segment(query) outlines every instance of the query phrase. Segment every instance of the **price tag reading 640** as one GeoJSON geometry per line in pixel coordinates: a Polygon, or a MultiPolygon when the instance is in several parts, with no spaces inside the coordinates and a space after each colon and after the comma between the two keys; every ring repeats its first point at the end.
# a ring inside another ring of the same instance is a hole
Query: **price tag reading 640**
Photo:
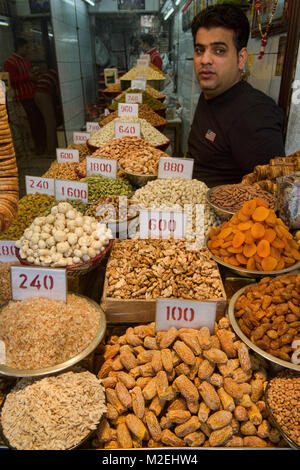
{"type": "Polygon", "coordinates": [[[124,136],[134,136],[139,138],[140,136],[140,123],[138,122],[124,122],[120,121],[115,123],[115,137],[117,138],[121,138],[124,136]]]}
{"type": "Polygon", "coordinates": [[[11,269],[11,274],[12,296],[13,300],[23,300],[32,297],[42,297],[54,300],[59,300],[66,301],[66,269],[37,268],[27,267],[13,267],[11,269]]]}

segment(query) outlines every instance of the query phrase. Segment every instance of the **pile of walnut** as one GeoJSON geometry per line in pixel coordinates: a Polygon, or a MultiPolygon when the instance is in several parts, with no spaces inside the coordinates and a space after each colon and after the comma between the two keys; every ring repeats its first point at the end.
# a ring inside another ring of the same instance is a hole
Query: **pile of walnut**
{"type": "Polygon", "coordinates": [[[104,361],[97,372],[106,390],[107,412],[97,431],[96,437],[92,443],[93,447],[111,449],[115,448],[166,447],[274,447],[281,444],[279,432],[269,423],[264,398],[264,389],[266,385],[266,372],[256,357],[250,357],[246,345],[237,338],[230,327],[229,318],[223,317],[216,326],[212,335],[205,326],[199,330],[170,328],[167,332],[155,332],[155,323],[127,328],[120,336],[120,331],[113,332],[102,346],[104,361]]]}

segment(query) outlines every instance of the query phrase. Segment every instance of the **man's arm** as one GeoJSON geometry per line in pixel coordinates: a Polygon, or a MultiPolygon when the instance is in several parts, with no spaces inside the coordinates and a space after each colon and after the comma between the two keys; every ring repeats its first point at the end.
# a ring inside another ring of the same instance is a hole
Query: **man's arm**
{"type": "Polygon", "coordinates": [[[24,73],[20,73],[20,70],[14,64],[7,60],[4,64],[4,71],[9,73],[10,79],[10,80],[13,86],[14,82],[16,84],[20,82],[23,82],[27,80],[30,80],[30,75],[26,72],[24,70],[24,73]]]}
{"type": "Polygon", "coordinates": [[[285,156],[285,151],[283,139],[283,123],[284,121],[282,109],[275,105],[262,104],[253,106],[246,111],[233,125],[229,135],[229,139],[232,151],[232,155],[241,171],[245,174],[251,173],[256,165],[261,165],[268,164],[271,158],[278,156],[285,156]]]}

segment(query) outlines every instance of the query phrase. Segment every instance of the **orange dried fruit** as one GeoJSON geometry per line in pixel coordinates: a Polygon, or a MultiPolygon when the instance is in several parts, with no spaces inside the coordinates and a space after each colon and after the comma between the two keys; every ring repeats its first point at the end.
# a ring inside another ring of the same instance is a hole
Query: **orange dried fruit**
{"type": "Polygon", "coordinates": [[[252,219],[257,222],[262,222],[267,219],[268,216],[270,211],[269,210],[269,209],[263,206],[260,206],[256,208],[252,215],[252,219]]]}
{"type": "Polygon", "coordinates": [[[276,236],[276,232],[272,228],[268,228],[265,230],[264,239],[266,240],[270,243],[271,243],[275,240],[276,236]]]}
{"type": "Polygon", "coordinates": [[[239,262],[235,256],[234,255],[230,257],[229,257],[227,262],[232,265],[237,266],[239,266],[240,263],[239,262]]]}
{"type": "Polygon", "coordinates": [[[251,228],[251,235],[252,235],[254,239],[259,239],[264,237],[265,233],[265,229],[264,225],[259,222],[255,222],[251,228]]]}
{"type": "Polygon", "coordinates": [[[237,253],[241,253],[243,252],[243,248],[242,246],[238,247],[235,247],[231,246],[226,249],[231,253],[235,254],[237,253]]]}
{"type": "Polygon", "coordinates": [[[250,220],[250,214],[249,216],[244,214],[244,213],[241,212],[241,209],[237,214],[237,220],[236,224],[240,223],[241,222],[246,222],[250,220]]]}
{"type": "Polygon", "coordinates": [[[244,222],[242,222],[237,225],[237,229],[241,231],[247,231],[252,228],[251,227],[253,224],[253,222],[249,220],[250,221],[244,222]]]}
{"type": "Polygon", "coordinates": [[[264,258],[269,257],[270,253],[270,245],[269,241],[268,241],[264,239],[260,240],[257,246],[257,254],[262,258],[264,258]]]}
{"type": "Polygon", "coordinates": [[[239,263],[243,265],[247,265],[248,261],[248,257],[247,259],[243,254],[239,253],[237,255],[236,253],[236,258],[239,263]]]}
{"type": "Polygon", "coordinates": [[[256,204],[258,207],[261,206],[267,208],[269,208],[269,203],[267,201],[260,197],[257,197],[255,198],[256,204]]]}
{"type": "Polygon", "coordinates": [[[222,240],[217,238],[215,238],[215,239],[211,241],[210,239],[210,243],[211,242],[209,247],[213,248],[217,248],[221,246],[222,244],[222,240]]]}
{"type": "Polygon", "coordinates": [[[245,235],[245,243],[248,244],[252,244],[256,241],[255,240],[252,235],[251,232],[251,230],[247,230],[245,233],[244,231],[245,235]]]}
{"type": "Polygon", "coordinates": [[[254,244],[248,245],[245,244],[243,248],[243,253],[245,257],[250,258],[254,256],[256,254],[257,248],[255,244],[256,243],[252,243],[254,244]]]}
{"type": "Polygon", "coordinates": [[[256,202],[253,198],[253,200],[246,201],[243,205],[240,211],[243,215],[250,216],[253,214],[257,206],[256,202]]]}
{"type": "Polygon", "coordinates": [[[270,256],[266,256],[268,257],[263,258],[261,262],[261,264],[263,271],[274,271],[278,265],[278,261],[274,258],[270,256]]]}
{"type": "Polygon", "coordinates": [[[255,270],[255,261],[253,257],[252,257],[248,259],[247,265],[246,267],[247,269],[252,271],[255,270]]]}
{"type": "Polygon", "coordinates": [[[232,228],[230,227],[225,227],[224,229],[223,227],[218,235],[218,238],[223,239],[223,240],[227,238],[232,232],[232,228]]]}
{"type": "Polygon", "coordinates": [[[280,250],[271,245],[270,248],[270,256],[272,256],[274,258],[278,261],[282,260],[281,259],[281,257],[280,250]]]}
{"type": "Polygon", "coordinates": [[[285,248],[285,244],[284,243],[280,238],[276,237],[273,241],[272,243],[271,241],[271,245],[276,248],[281,249],[285,248]]]}
{"type": "Polygon", "coordinates": [[[232,246],[235,248],[237,248],[241,246],[244,242],[245,241],[245,237],[244,233],[240,232],[237,232],[233,238],[232,242],[232,246]]]}
{"type": "Polygon", "coordinates": [[[270,208],[269,213],[268,217],[265,220],[266,223],[270,226],[272,226],[276,225],[277,219],[276,213],[271,209],[270,208]]]}
{"type": "Polygon", "coordinates": [[[285,263],[283,259],[280,259],[280,261],[279,259],[276,267],[276,270],[281,270],[285,268],[285,263]]]}

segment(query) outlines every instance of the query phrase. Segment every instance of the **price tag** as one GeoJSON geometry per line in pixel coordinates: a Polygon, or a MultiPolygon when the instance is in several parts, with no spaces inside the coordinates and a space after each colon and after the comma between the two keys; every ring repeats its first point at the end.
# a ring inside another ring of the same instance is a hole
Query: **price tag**
{"type": "Polygon", "coordinates": [[[5,82],[1,80],[0,81],[0,103],[1,105],[5,105],[6,103],[6,89],[5,82]]]}
{"type": "Polygon", "coordinates": [[[186,214],[182,211],[177,211],[168,212],[142,209],[139,214],[140,230],[140,238],[145,239],[153,237],[158,238],[168,238],[173,237],[179,239],[185,238],[186,224],[186,214]]]}
{"type": "Polygon", "coordinates": [[[88,183],[68,180],[55,180],[55,196],[56,200],[61,200],[72,199],[70,200],[78,199],[85,203],[88,203],[88,183]]]}
{"type": "Polygon", "coordinates": [[[86,157],[86,170],[87,176],[90,176],[94,174],[100,174],[106,177],[112,178],[116,178],[117,174],[117,160],[111,159],[106,159],[91,157],[86,157]]]}
{"type": "Polygon", "coordinates": [[[84,143],[90,138],[90,133],[86,132],[73,132],[73,141],[75,144],[79,144],[84,143]]]}
{"type": "Polygon", "coordinates": [[[119,117],[126,116],[134,116],[138,117],[138,104],[120,103],[118,103],[118,115],[119,117]]]}
{"type": "Polygon", "coordinates": [[[146,89],[146,82],[147,82],[146,78],[137,78],[132,80],[131,81],[131,89],[135,89],[144,90],[146,89]]]}
{"type": "Polygon", "coordinates": [[[173,299],[157,299],[156,304],[156,319],[155,323],[156,331],[166,331],[172,326],[178,329],[181,328],[187,328],[198,329],[202,327],[208,327],[211,333],[213,332],[217,306],[216,302],[206,302],[185,300],[173,299]]]}
{"type": "Polygon", "coordinates": [[[142,93],[125,93],[125,99],[126,103],[142,103],[143,101],[143,97],[142,93]]]}
{"type": "Polygon", "coordinates": [[[137,59],[137,64],[135,64],[139,67],[140,66],[145,67],[143,66],[148,66],[149,64],[149,60],[145,59],[137,59]]]}
{"type": "Polygon", "coordinates": [[[140,137],[140,123],[138,122],[130,122],[118,121],[116,122],[115,123],[115,137],[117,138],[121,138],[124,136],[131,136],[140,137]]]}
{"type": "Polygon", "coordinates": [[[54,179],[52,178],[47,178],[41,177],[31,176],[25,175],[26,194],[36,194],[34,193],[46,194],[50,196],[54,196],[55,192],[54,183],[54,179]]]}
{"type": "Polygon", "coordinates": [[[97,122],[86,122],[86,131],[89,132],[96,131],[100,129],[100,124],[97,122]]]}
{"type": "Polygon", "coordinates": [[[2,263],[19,261],[18,260],[17,256],[16,258],[15,249],[15,241],[11,240],[0,240],[0,262],[2,263]]]}
{"type": "Polygon", "coordinates": [[[150,60],[150,55],[148,54],[140,54],[140,60],[144,60],[148,62],[146,63],[149,64],[150,60]]]}
{"type": "Polygon", "coordinates": [[[12,296],[13,300],[23,300],[32,297],[42,297],[54,300],[59,300],[66,301],[67,284],[66,277],[66,269],[36,268],[22,266],[20,267],[11,267],[11,274],[12,296]]]}
{"type": "Polygon", "coordinates": [[[5,343],[4,341],[0,340],[0,364],[6,364],[6,350],[5,343]]]}
{"type": "Polygon", "coordinates": [[[161,157],[159,161],[158,174],[158,178],[169,178],[171,177],[176,178],[180,177],[188,180],[192,179],[193,171],[194,160],[186,158],[186,159],[175,158],[161,157]]]}
{"type": "Polygon", "coordinates": [[[67,149],[57,148],[56,151],[57,161],[58,163],[73,162],[79,162],[79,150],[75,149],[67,149]]]}

